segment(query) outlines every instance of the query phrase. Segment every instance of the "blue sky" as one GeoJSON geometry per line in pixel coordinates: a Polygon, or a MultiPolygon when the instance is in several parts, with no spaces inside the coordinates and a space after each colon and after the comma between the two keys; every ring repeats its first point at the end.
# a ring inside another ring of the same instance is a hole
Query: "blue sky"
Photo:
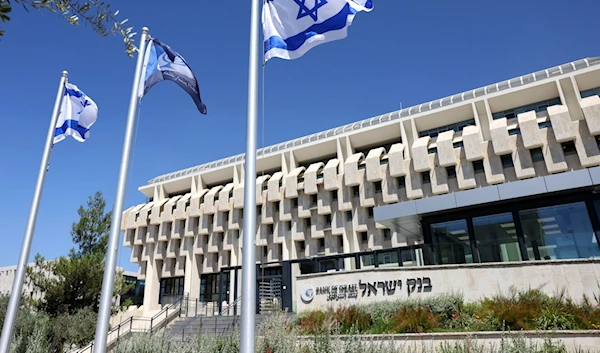
{"type": "MultiPolygon", "coordinates": [[[[372,13],[358,13],[346,39],[314,48],[303,57],[295,61],[270,60],[265,71],[265,113],[264,136],[259,136],[259,146],[273,144],[395,110],[402,104],[406,107],[585,57],[600,55],[596,25],[600,1],[582,0],[574,7],[555,0],[543,2],[506,0],[501,2],[463,1],[410,2],[395,0],[375,0],[372,13]]],[[[0,183],[3,187],[0,208],[1,238],[0,267],[17,263],[54,98],[62,69],[69,71],[70,81],[86,92],[99,105],[99,116],[88,141],[82,144],[70,139],[60,142],[54,148],[40,208],[31,257],[38,252],[50,259],[66,254],[71,247],[70,226],[77,218],[77,208],[98,189],[103,192],[112,210],[135,60],[125,55],[122,40],[118,37],[100,38],[87,25],[71,26],[54,13],[26,12],[16,6],[0,45],[2,76],[0,80],[0,104],[3,121],[3,137],[0,141],[0,183]]],[[[164,1],[150,0],[140,1],[108,0],[139,32],[142,26],[148,26],[153,36],[168,44],[184,56],[199,80],[202,98],[208,108],[208,116],[200,115],[190,97],[172,82],[160,82],[143,99],[127,188],[125,208],[143,202],[145,198],[136,189],[155,176],[244,152],[245,145],[248,36],[250,1],[171,0],[168,7],[164,1]]],[[[121,247],[118,265],[136,270],[129,262],[129,250],[121,247]]]]}

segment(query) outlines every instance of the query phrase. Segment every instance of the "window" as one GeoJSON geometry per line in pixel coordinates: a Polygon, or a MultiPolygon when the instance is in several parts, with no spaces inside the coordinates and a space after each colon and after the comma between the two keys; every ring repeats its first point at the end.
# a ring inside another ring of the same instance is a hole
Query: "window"
{"type": "Polygon", "coordinates": [[[176,299],[184,294],[184,277],[174,277],[170,278],[165,278],[161,279],[160,285],[160,289],[159,304],[163,304],[163,305],[172,303],[176,299]]]}
{"type": "Polygon", "coordinates": [[[374,186],[376,194],[377,193],[381,193],[382,191],[382,182],[380,181],[376,181],[378,182],[374,182],[374,186]]]}
{"type": "Polygon", "coordinates": [[[405,187],[405,177],[403,176],[397,178],[398,186],[399,188],[404,187],[405,187]]]}
{"type": "Polygon", "coordinates": [[[312,225],[311,218],[306,218],[306,229],[309,229],[311,226],[312,225]]]}
{"type": "Polygon", "coordinates": [[[374,214],[374,209],[373,207],[369,207],[368,210],[368,216],[371,218],[373,218],[374,214]]]}
{"type": "Polygon", "coordinates": [[[558,105],[562,104],[560,98],[556,97],[551,99],[538,102],[514,108],[509,109],[504,111],[498,112],[492,114],[493,119],[500,119],[505,117],[508,119],[517,118],[518,114],[519,114],[534,110],[536,113],[541,112],[547,111],[548,106],[558,105]]]}
{"type": "Polygon", "coordinates": [[[504,168],[513,166],[513,163],[512,154],[508,153],[510,154],[506,154],[499,157],[501,157],[501,161],[504,168]]]}
{"type": "Polygon", "coordinates": [[[542,122],[538,124],[539,129],[546,128],[552,127],[551,121],[549,120],[542,122]]]}
{"type": "Polygon", "coordinates": [[[520,211],[519,214],[530,259],[543,260],[585,258],[600,257],[600,252],[587,210],[584,201],[575,203],[552,206],[520,211]]]}
{"type": "Polygon", "coordinates": [[[473,226],[480,262],[501,262],[520,261],[522,260],[512,213],[498,214],[473,218],[473,226]]]}
{"type": "Polygon", "coordinates": [[[449,166],[451,167],[446,167],[446,170],[448,178],[456,177],[456,170],[455,166],[449,166]]]}
{"type": "Polygon", "coordinates": [[[381,266],[387,267],[394,266],[398,266],[398,252],[396,251],[393,251],[389,252],[377,253],[378,265],[381,266]]]}
{"type": "Polygon", "coordinates": [[[421,172],[421,176],[423,184],[424,183],[429,183],[430,181],[430,172],[428,171],[424,172],[421,172]]]}
{"type": "Polygon", "coordinates": [[[331,192],[331,200],[333,201],[337,201],[338,199],[338,192],[339,191],[335,190],[331,192]]]}
{"type": "Polygon", "coordinates": [[[325,240],[324,238],[320,238],[318,241],[319,245],[318,244],[319,248],[319,252],[325,252],[325,240]]]}
{"type": "Polygon", "coordinates": [[[331,227],[332,222],[332,218],[331,214],[327,214],[329,215],[325,215],[325,226],[327,227],[331,227]]]}
{"type": "Polygon", "coordinates": [[[530,152],[532,159],[533,162],[541,161],[545,160],[544,159],[543,153],[541,148],[534,148],[536,149],[531,149],[530,152]]]}
{"type": "Polygon", "coordinates": [[[219,273],[201,274],[200,279],[200,301],[203,302],[220,301],[219,294],[221,291],[223,300],[228,300],[228,297],[230,285],[230,276],[229,272],[224,272],[222,275],[222,284],[220,292],[219,289],[219,273]]]}
{"type": "Polygon", "coordinates": [[[384,229],[383,232],[384,240],[391,240],[392,236],[391,234],[391,230],[389,229],[384,229]]]}
{"type": "Polygon", "coordinates": [[[267,224],[267,234],[269,234],[269,235],[274,233],[274,228],[273,224],[267,224]]]}
{"type": "Polygon", "coordinates": [[[362,243],[368,243],[368,233],[366,232],[359,232],[359,233],[362,243]]]}
{"type": "Polygon", "coordinates": [[[361,258],[361,267],[365,268],[366,267],[373,267],[375,262],[374,255],[370,254],[371,255],[363,255],[359,258],[361,258]]]}
{"type": "Polygon", "coordinates": [[[453,148],[459,148],[464,146],[463,141],[458,141],[453,143],[453,148]]]}
{"type": "Polygon", "coordinates": [[[566,142],[560,143],[564,154],[566,155],[570,155],[577,154],[576,148],[574,143],[573,141],[570,141],[566,142]]]}
{"type": "Polygon", "coordinates": [[[354,198],[355,197],[359,197],[360,193],[359,195],[359,186],[357,185],[358,186],[353,186],[352,188],[354,198]]]}
{"type": "Polygon", "coordinates": [[[431,148],[428,149],[428,154],[436,154],[437,152],[437,148],[435,147],[431,148]]]}
{"type": "Polygon", "coordinates": [[[318,197],[315,193],[315,195],[311,195],[311,207],[317,207],[318,203],[318,197]]]}
{"type": "Polygon", "coordinates": [[[473,162],[473,166],[475,173],[485,172],[484,171],[484,165],[482,160],[478,160],[480,161],[475,161],[473,162]]]}
{"type": "Polygon", "coordinates": [[[441,133],[447,131],[454,130],[455,132],[459,132],[463,130],[467,126],[471,125],[475,125],[475,120],[473,119],[463,121],[446,125],[440,127],[427,130],[419,132],[419,137],[429,136],[433,138],[437,136],[441,133]]]}
{"type": "Polygon", "coordinates": [[[586,98],[591,96],[596,95],[600,96],[600,87],[590,89],[580,92],[581,98],[586,98]]]}
{"type": "Polygon", "coordinates": [[[305,241],[298,241],[297,243],[297,247],[299,251],[304,252],[306,248],[305,245],[305,241]]]}
{"type": "Polygon", "coordinates": [[[433,224],[431,226],[431,232],[433,243],[433,250],[435,257],[436,264],[456,264],[473,263],[473,258],[469,238],[467,223],[465,219],[433,224]]]}
{"type": "Polygon", "coordinates": [[[347,211],[345,213],[347,223],[348,222],[352,222],[352,211],[347,211]]]}

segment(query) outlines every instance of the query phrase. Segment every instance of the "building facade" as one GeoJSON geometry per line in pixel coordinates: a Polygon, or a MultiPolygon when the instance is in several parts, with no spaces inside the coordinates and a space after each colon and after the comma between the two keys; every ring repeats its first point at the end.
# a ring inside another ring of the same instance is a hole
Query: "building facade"
{"type": "MultiPolygon", "coordinates": [[[[306,283],[308,277],[320,282],[338,274],[390,271],[405,269],[436,271],[450,265],[475,270],[480,266],[532,266],[538,263],[576,265],[577,271],[592,273],[588,279],[599,278],[600,197],[597,193],[600,177],[600,58],[587,58],[272,146],[259,150],[257,160],[257,229],[251,232],[257,245],[257,312],[272,304],[274,299],[287,310],[302,310],[319,289],[306,283]]],[[[240,297],[243,225],[244,155],[242,154],[154,178],[139,189],[149,202],[128,208],[123,214],[124,245],[132,248],[131,261],[139,265],[138,277],[145,280],[144,311],[158,310],[165,296],[184,295],[207,302],[230,303],[240,297]]],[[[428,287],[425,278],[420,278],[419,289],[428,287]]]]}

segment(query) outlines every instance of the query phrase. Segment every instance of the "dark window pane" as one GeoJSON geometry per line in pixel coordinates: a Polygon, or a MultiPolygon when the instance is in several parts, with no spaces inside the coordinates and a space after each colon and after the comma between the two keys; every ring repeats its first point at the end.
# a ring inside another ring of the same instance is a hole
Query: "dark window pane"
{"type": "Polygon", "coordinates": [[[476,240],[477,248],[481,262],[500,262],[521,261],[522,259],[516,233],[515,225],[513,221],[512,213],[499,214],[473,218],[474,235],[476,240]]]}
{"type": "Polygon", "coordinates": [[[437,263],[442,264],[454,264],[473,263],[473,259],[470,244],[466,220],[459,220],[434,224],[431,225],[431,232],[433,243],[433,251],[437,263]]]}
{"type": "Polygon", "coordinates": [[[519,213],[530,259],[546,260],[600,257],[600,252],[584,201],[575,203],[540,208],[521,211],[519,213]]]}

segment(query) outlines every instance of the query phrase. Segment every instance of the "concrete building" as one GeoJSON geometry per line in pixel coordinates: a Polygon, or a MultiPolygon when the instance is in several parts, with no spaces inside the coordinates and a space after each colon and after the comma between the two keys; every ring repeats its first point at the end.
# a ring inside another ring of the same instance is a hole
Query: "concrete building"
{"type": "MultiPolygon", "coordinates": [[[[296,311],[336,301],[375,300],[391,295],[428,295],[462,289],[470,299],[515,285],[552,283],[547,292],[567,284],[573,297],[594,292],[600,275],[599,220],[600,198],[596,193],[600,182],[600,58],[587,58],[333,129],[258,150],[257,201],[257,228],[249,234],[257,240],[258,312],[275,299],[285,308],[296,311]]],[[[145,280],[144,312],[149,313],[159,309],[164,296],[183,295],[220,305],[240,297],[243,225],[244,154],[242,154],[157,177],[138,189],[149,201],[129,208],[123,214],[124,245],[132,248],[131,261],[139,265],[138,277],[145,280]]]]}

